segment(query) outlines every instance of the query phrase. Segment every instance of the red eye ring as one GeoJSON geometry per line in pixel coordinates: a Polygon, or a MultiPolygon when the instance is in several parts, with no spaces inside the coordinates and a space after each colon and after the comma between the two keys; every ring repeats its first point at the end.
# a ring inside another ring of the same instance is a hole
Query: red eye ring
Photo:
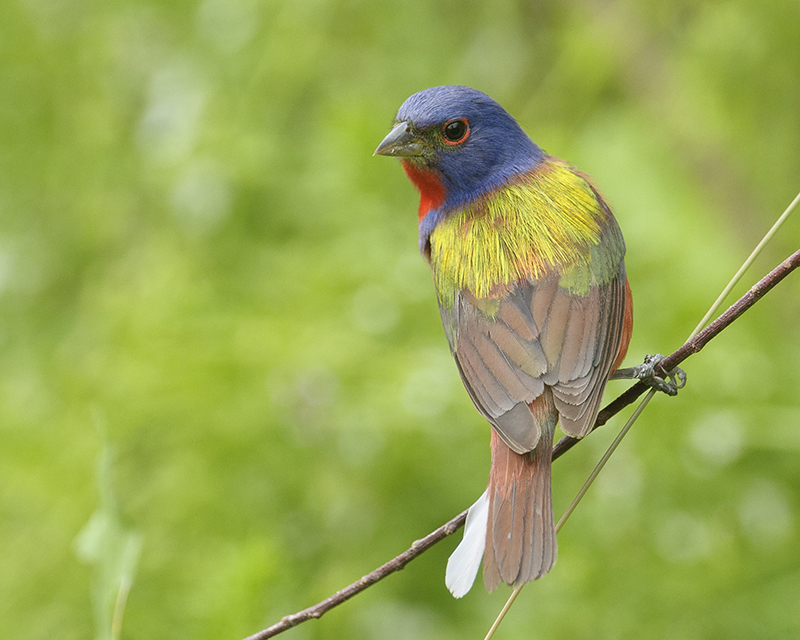
{"type": "Polygon", "coordinates": [[[444,142],[451,146],[462,144],[468,138],[470,131],[469,124],[467,120],[463,118],[449,120],[443,124],[441,134],[444,142]]]}

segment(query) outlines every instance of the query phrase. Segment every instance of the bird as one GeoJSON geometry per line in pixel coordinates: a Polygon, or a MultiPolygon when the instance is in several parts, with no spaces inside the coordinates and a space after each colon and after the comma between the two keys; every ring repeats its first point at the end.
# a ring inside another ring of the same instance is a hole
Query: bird
{"type": "Polygon", "coordinates": [[[487,491],[469,508],[463,540],[448,561],[445,583],[456,598],[470,590],[482,561],[485,587],[491,592],[502,583],[517,587],[546,575],[556,563],[557,545],[551,494],[551,453],[556,423],[566,435],[582,438],[592,429],[607,381],[619,370],[619,377],[653,377],[653,363],[628,370],[618,369],[628,349],[633,323],[632,295],[625,269],[625,240],[610,207],[587,175],[540,148],[501,105],[484,93],[466,86],[448,85],[421,90],[408,98],[398,110],[391,129],[375,150],[375,155],[397,157],[419,194],[419,250],[430,265],[444,331],[464,386],[478,411],[491,424],[491,462],[487,491]]]}

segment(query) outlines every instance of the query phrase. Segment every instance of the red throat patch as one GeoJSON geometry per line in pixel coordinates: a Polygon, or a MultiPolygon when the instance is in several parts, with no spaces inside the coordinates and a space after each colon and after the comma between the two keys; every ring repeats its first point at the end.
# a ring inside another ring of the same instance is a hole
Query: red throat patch
{"type": "Polygon", "coordinates": [[[401,163],[405,173],[418,190],[420,194],[419,216],[419,220],[422,220],[430,210],[437,208],[445,201],[445,189],[441,181],[438,173],[432,170],[423,169],[408,161],[402,161],[401,163]]]}

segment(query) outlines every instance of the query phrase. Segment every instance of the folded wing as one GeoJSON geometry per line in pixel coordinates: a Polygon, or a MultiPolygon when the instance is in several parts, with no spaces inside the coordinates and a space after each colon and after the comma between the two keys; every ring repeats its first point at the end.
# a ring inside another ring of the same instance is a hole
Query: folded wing
{"type": "Polygon", "coordinates": [[[541,427],[528,406],[543,393],[546,384],[551,389],[563,432],[580,438],[591,429],[608,376],[619,352],[625,306],[625,274],[622,266],[619,275],[602,284],[593,284],[579,294],[562,285],[559,273],[538,280],[517,282],[501,297],[488,300],[477,300],[467,291],[460,291],[451,310],[442,310],[445,327],[451,327],[448,337],[464,383],[476,407],[488,419],[504,442],[515,452],[523,453],[534,450],[541,435],[541,427]]]}

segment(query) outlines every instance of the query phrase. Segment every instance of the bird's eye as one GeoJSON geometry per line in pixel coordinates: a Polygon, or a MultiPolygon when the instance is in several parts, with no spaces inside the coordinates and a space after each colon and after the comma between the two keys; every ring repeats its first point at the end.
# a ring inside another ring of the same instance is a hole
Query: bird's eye
{"type": "Polygon", "coordinates": [[[466,119],[455,119],[447,122],[443,125],[442,134],[445,143],[452,145],[460,144],[466,140],[469,134],[469,125],[466,119]]]}

